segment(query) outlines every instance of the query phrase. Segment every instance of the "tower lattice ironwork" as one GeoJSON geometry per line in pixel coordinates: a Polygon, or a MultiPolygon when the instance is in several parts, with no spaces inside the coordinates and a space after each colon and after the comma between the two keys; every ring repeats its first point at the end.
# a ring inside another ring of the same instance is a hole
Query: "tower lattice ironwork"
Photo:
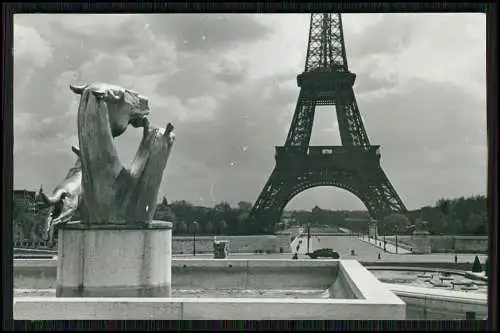
{"type": "Polygon", "coordinates": [[[381,167],[379,145],[371,145],[363,124],[354,94],[353,87],[356,75],[349,71],[344,41],[341,14],[324,14],[311,14],[308,46],[304,72],[297,76],[297,81],[300,91],[293,119],[284,146],[277,146],[275,155],[276,165],[252,209],[249,216],[249,223],[253,224],[255,232],[272,233],[287,203],[296,195],[310,188],[320,186],[332,186],[345,189],[359,198],[366,206],[372,218],[380,219],[393,212],[407,212],[406,208],[381,167]],[[335,107],[342,146],[309,146],[316,106],[329,104],[335,107]]]}

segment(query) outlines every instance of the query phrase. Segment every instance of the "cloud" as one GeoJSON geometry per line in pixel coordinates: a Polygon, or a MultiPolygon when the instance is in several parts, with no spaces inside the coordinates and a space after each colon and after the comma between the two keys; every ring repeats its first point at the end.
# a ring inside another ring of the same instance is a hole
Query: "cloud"
{"type": "Polygon", "coordinates": [[[16,61],[29,61],[33,66],[42,67],[46,65],[52,58],[52,49],[48,42],[41,37],[34,28],[27,27],[15,24],[14,27],[14,39],[16,42],[13,48],[14,54],[16,61]]]}
{"type": "Polygon", "coordinates": [[[170,15],[167,20],[163,14],[147,15],[147,23],[154,33],[158,35],[162,35],[175,40],[176,47],[179,52],[190,52],[201,53],[224,52],[225,48],[230,48],[236,44],[252,42],[263,38],[269,33],[269,29],[254,19],[254,15],[222,14],[203,14],[199,15],[187,14],[170,15]]]}
{"type": "MultiPolygon", "coordinates": [[[[346,46],[349,58],[355,65],[356,71],[365,70],[370,70],[380,78],[386,78],[392,81],[402,81],[414,78],[418,78],[467,86],[476,95],[485,93],[485,72],[486,32],[484,15],[459,13],[455,14],[426,14],[426,24],[422,24],[422,14],[386,14],[382,20],[380,16],[369,17],[370,24],[358,32],[346,32],[346,46]]],[[[350,16],[345,21],[357,21],[358,17],[350,16]]]]}
{"type": "Polygon", "coordinates": [[[39,68],[45,67],[53,58],[52,52],[52,48],[49,42],[42,38],[34,28],[16,24],[14,24],[14,38],[13,53],[15,61],[14,64],[14,85],[21,89],[30,81],[34,72],[39,68]]]}
{"type": "MultiPolygon", "coordinates": [[[[22,188],[54,187],[75,161],[69,145],[76,143],[76,115],[78,99],[67,87],[71,83],[109,82],[136,90],[150,99],[152,124],[163,127],[168,122],[174,122],[177,139],[159,192],[170,200],[187,200],[197,204],[212,205],[225,199],[234,205],[239,200],[254,201],[274,168],[275,146],[284,144],[291,122],[299,91],[295,77],[304,69],[309,19],[309,14],[237,15],[138,15],[66,15],[16,15],[15,38],[15,85],[14,96],[15,186],[22,188]]],[[[439,198],[486,193],[485,44],[485,15],[465,14],[345,14],[343,20],[349,68],[358,76],[354,88],[359,108],[371,142],[382,146],[382,167],[410,209],[433,203],[439,198]]],[[[288,208],[310,208],[314,206],[343,209],[359,208],[360,201],[346,192],[322,189],[308,191],[293,200],[288,208]]],[[[334,107],[317,109],[311,143],[331,145],[340,143],[334,107]]],[[[141,130],[131,128],[115,141],[122,161],[126,166],[133,157],[141,135],[141,130]]]]}

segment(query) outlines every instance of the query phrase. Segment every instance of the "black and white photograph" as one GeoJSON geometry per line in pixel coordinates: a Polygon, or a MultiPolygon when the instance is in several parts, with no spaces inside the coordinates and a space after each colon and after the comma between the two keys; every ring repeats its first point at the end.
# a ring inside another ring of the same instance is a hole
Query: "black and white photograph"
{"type": "Polygon", "coordinates": [[[314,13],[299,13],[15,14],[13,20],[13,198],[12,211],[14,320],[486,320],[488,316],[489,237],[491,217],[488,211],[487,55],[486,13],[314,13]]]}

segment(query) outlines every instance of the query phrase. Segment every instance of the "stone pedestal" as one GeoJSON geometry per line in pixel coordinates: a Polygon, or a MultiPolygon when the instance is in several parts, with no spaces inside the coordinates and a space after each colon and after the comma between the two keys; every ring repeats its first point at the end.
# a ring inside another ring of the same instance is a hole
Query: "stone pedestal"
{"type": "Polygon", "coordinates": [[[430,236],[429,238],[430,233],[428,231],[422,230],[415,230],[413,233],[413,240],[412,253],[419,254],[429,254],[432,252],[431,247],[430,236]]]}
{"type": "Polygon", "coordinates": [[[368,233],[369,237],[374,238],[374,239],[378,237],[378,228],[377,224],[378,224],[377,220],[370,220],[368,227],[368,233]]]}
{"type": "Polygon", "coordinates": [[[56,297],[171,297],[171,264],[172,222],[153,221],[149,226],[97,225],[89,228],[81,223],[65,225],[59,229],[58,240],[57,286],[56,297]]]}

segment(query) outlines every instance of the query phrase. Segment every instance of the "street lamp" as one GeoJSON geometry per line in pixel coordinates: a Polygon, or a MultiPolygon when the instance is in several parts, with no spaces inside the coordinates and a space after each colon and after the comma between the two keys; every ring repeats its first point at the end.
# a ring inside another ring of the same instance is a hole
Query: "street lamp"
{"type": "Polygon", "coordinates": [[[384,234],[383,238],[384,246],[384,252],[387,252],[386,247],[386,232],[384,228],[384,234]]]}
{"type": "Polygon", "coordinates": [[[310,253],[310,222],[307,227],[307,253],[310,253]]]}
{"type": "Polygon", "coordinates": [[[398,254],[398,237],[397,239],[398,234],[397,236],[398,231],[398,227],[396,225],[395,230],[395,242],[396,250],[396,254],[398,254]]]}
{"type": "Polygon", "coordinates": [[[192,224],[193,232],[193,256],[197,255],[196,254],[196,231],[198,227],[198,223],[195,221],[194,220],[192,224]]]}

